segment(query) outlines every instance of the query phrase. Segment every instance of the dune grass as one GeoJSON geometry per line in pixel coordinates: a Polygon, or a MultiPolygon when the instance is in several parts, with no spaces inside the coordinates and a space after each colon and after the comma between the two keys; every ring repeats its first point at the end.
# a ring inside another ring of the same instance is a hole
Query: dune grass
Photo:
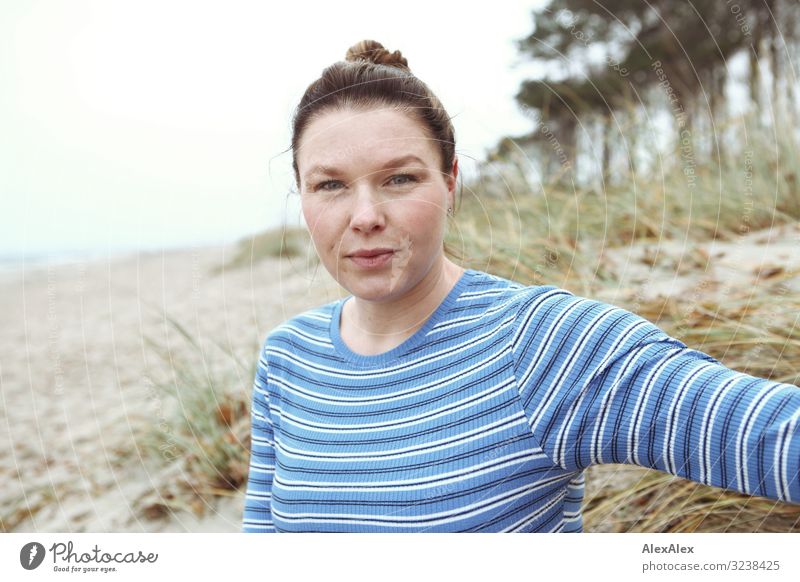
{"type": "Polygon", "coordinates": [[[633,173],[601,188],[577,187],[564,176],[551,183],[533,184],[526,177],[530,162],[521,154],[498,163],[485,163],[476,182],[464,184],[457,222],[448,234],[447,243],[467,257],[470,266],[484,267],[497,274],[529,284],[556,283],[584,295],[609,281],[597,256],[602,249],[632,245],[638,242],[734,240],[742,233],[800,221],[800,147],[789,132],[774,134],[748,117],[741,146],[718,159],[693,168],[694,178],[689,182],[681,168],[679,150],[664,160],[664,165],[645,173],[633,173]]]}
{"type": "Polygon", "coordinates": [[[700,532],[721,533],[725,532],[754,533],[764,532],[779,533],[800,531],[800,508],[795,505],[758,497],[753,497],[693,482],[658,471],[643,468],[626,466],[625,480],[615,483],[617,466],[613,465],[591,466],[587,471],[587,497],[583,512],[585,531],[619,532],[700,532]]]}
{"type": "MultiPolygon", "coordinates": [[[[169,379],[155,383],[160,396],[166,401],[162,419],[147,429],[138,442],[143,457],[153,462],[155,471],[161,475],[166,487],[138,502],[144,513],[150,517],[156,517],[177,510],[188,510],[201,515],[212,503],[215,496],[232,495],[247,482],[250,440],[249,385],[241,383],[243,378],[254,378],[255,362],[246,363],[217,343],[215,347],[223,352],[222,356],[209,354],[196,338],[174,319],[166,317],[166,322],[182,343],[180,350],[168,347],[150,338],[145,338],[146,343],[171,372],[169,379]],[[214,361],[228,362],[224,367],[214,367],[214,361]]],[[[257,353],[257,345],[251,353],[257,353]]]]}
{"type": "Polygon", "coordinates": [[[212,270],[212,274],[232,269],[247,268],[268,257],[288,259],[297,258],[305,258],[313,263],[316,262],[316,256],[307,229],[295,227],[277,227],[243,239],[238,243],[235,255],[226,263],[212,270]]]}

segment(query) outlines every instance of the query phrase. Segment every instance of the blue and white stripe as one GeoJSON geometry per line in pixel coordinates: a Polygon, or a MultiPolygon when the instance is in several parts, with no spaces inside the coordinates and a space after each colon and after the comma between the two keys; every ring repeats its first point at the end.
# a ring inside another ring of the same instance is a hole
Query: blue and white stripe
{"type": "Polygon", "coordinates": [[[251,458],[242,529],[249,532],[334,531],[366,532],[581,532],[585,467],[601,463],[632,463],[664,471],[711,485],[800,503],[800,388],[742,374],[669,336],[649,321],[619,307],[576,296],[554,286],[526,286],[472,269],[467,270],[439,307],[414,335],[391,351],[370,357],[352,352],[338,334],[343,299],[300,314],[269,332],[260,355],[253,389],[251,458]]]}

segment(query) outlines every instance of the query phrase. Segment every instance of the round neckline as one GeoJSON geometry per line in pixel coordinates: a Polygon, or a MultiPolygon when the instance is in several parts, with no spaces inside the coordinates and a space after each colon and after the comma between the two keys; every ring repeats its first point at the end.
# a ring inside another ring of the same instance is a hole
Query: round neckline
{"type": "Polygon", "coordinates": [[[458,280],[439,305],[416,332],[397,346],[385,352],[369,355],[360,354],[350,349],[342,339],[340,333],[340,319],[344,303],[354,297],[350,295],[335,302],[331,317],[330,330],[330,336],[336,352],[344,359],[360,367],[371,367],[380,366],[398,358],[422,342],[430,329],[435,325],[450,308],[466,286],[468,278],[477,273],[474,269],[465,269],[458,280]]]}

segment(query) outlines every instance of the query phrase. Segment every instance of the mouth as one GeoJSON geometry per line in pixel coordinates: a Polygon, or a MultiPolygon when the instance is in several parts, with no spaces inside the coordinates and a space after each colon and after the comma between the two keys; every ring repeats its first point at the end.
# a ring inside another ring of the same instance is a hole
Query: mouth
{"type": "Polygon", "coordinates": [[[359,251],[351,255],[347,256],[352,262],[361,267],[366,268],[375,268],[383,266],[390,262],[395,252],[391,249],[373,249],[375,250],[363,251],[359,251]]]}

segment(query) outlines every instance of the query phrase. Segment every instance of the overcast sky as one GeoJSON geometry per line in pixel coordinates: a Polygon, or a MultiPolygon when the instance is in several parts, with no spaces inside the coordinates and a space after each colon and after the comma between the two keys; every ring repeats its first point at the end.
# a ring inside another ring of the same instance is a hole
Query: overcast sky
{"type": "Polygon", "coordinates": [[[0,80],[0,254],[151,249],[237,240],[286,220],[296,225],[300,219],[298,205],[285,206],[292,182],[289,128],[292,111],[308,84],[358,40],[372,38],[404,53],[413,71],[436,92],[454,119],[461,165],[469,171],[468,157],[478,158],[502,136],[532,129],[512,98],[522,81],[536,69],[521,60],[512,43],[532,30],[531,9],[542,2],[501,1],[478,11],[462,3],[405,0],[402,10],[388,10],[373,2],[287,2],[280,8],[267,1],[37,1],[0,2],[0,80]]]}

